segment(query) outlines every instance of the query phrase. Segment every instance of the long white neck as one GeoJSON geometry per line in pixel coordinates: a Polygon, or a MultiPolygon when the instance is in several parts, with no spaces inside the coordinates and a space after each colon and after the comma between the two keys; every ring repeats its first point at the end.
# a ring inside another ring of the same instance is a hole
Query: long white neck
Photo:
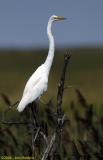
{"type": "Polygon", "coordinates": [[[48,75],[49,74],[53,60],[54,56],[55,47],[54,40],[51,30],[52,25],[53,21],[49,20],[47,27],[47,33],[49,41],[49,48],[48,55],[44,64],[46,65],[46,69],[48,75]]]}

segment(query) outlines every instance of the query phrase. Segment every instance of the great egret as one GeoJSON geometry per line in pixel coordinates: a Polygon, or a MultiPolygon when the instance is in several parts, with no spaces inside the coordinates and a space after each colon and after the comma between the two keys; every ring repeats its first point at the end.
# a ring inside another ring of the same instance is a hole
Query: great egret
{"type": "Polygon", "coordinates": [[[52,15],[49,19],[47,27],[47,33],[49,40],[49,50],[48,55],[44,63],[45,64],[43,64],[37,68],[37,69],[32,75],[29,80],[28,80],[24,90],[22,98],[17,108],[18,111],[21,112],[22,112],[27,105],[40,98],[44,91],[45,92],[47,90],[48,82],[48,78],[50,70],[53,60],[55,48],[54,40],[51,30],[52,25],[54,21],[57,21],[67,19],[65,18],[60,16],[52,15]]]}

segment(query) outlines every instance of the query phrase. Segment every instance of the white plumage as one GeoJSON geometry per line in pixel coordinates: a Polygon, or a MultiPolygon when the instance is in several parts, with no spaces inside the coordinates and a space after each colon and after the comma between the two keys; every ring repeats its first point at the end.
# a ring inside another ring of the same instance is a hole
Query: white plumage
{"type": "Polygon", "coordinates": [[[55,48],[54,43],[54,39],[51,31],[52,23],[55,21],[59,20],[63,20],[66,18],[62,17],[53,15],[54,16],[51,16],[48,22],[47,29],[47,33],[49,40],[49,50],[48,55],[44,64],[43,64],[39,67],[37,69],[32,75],[27,82],[27,83],[24,90],[22,98],[17,108],[18,111],[21,112],[22,112],[27,105],[37,99],[40,98],[41,95],[47,90],[48,82],[48,78],[49,74],[53,59],[54,55],[54,50],[55,48]]]}

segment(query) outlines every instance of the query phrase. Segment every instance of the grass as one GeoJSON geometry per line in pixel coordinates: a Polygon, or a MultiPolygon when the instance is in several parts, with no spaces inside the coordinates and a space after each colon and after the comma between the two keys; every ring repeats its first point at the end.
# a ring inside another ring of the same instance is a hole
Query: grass
{"type": "MultiPolygon", "coordinates": [[[[68,104],[68,101],[75,100],[76,100],[75,94],[74,92],[74,88],[79,88],[87,98],[89,102],[94,103],[97,105],[101,105],[103,103],[102,100],[103,89],[102,85],[103,79],[103,50],[101,49],[71,49],[72,56],[70,66],[70,70],[67,71],[66,86],[70,85],[74,86],[72,88],[68,88],[65,92],[65,94],[64,103],[68,104]]],[[[15,101],[21,98],[24,87],[26,82],[31,75],[36,69],[37,67],[43,63],[47,55],[47,50],[38,50],[34,51],[13,51],[5,53],[1,50],[0,57],[0,91],[9,95],[12,100],[15,101]]],[[[43,98],[46,102],[50,97],[54,97],[56,96],[57,91],[57,87],[58,81],[62,66],[63,54],[61,53],[65,53],[65,50],[57,50],[55,54],[53,65],[51,69],[49,81],[48,91],[47,92],[43,97],[43,98]],[[56,91],[54,94],[54,90],[56,91]]]]}

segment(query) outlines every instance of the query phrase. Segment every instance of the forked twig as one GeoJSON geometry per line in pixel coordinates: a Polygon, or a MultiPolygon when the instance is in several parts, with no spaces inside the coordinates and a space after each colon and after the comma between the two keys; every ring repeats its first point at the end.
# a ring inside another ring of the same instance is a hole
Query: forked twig
{"type": "Polygon", "coordinates": [[[46,160],[47,159],[50,152],[52,148],[54,143],[55,143],[56,135],[56,133],[54,133],[48,146],[45,151],[43,156],[41,160],[46,160]]]}

